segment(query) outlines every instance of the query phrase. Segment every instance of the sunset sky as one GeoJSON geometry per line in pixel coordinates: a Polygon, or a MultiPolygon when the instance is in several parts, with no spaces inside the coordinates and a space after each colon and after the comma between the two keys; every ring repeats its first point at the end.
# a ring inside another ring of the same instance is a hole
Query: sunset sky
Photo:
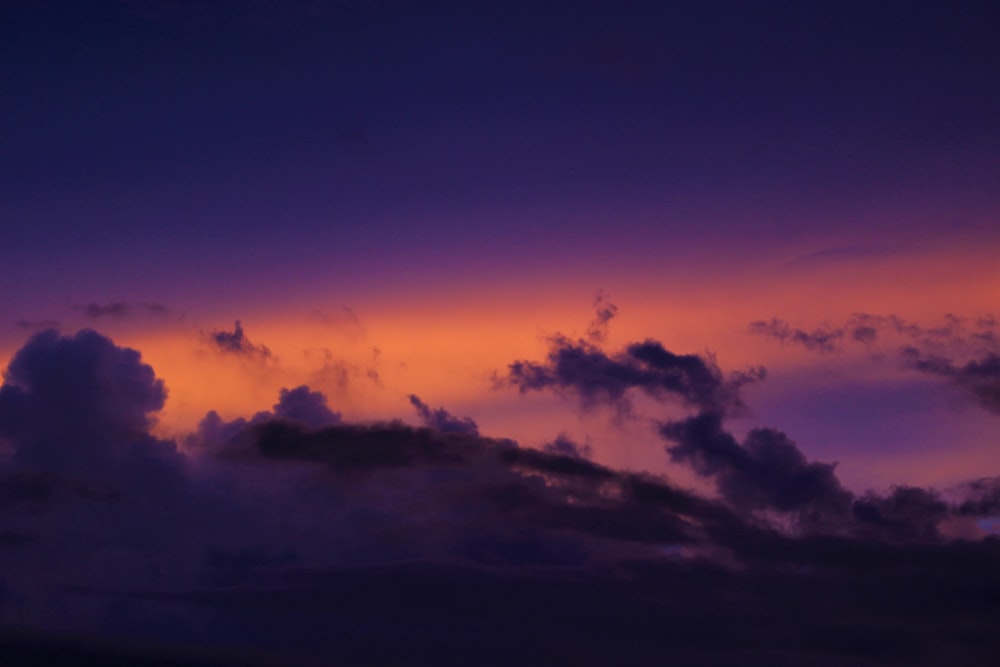
{"type": "MultiPolygon", "coordinates": [[[[1000,13],[993,2],[426,2],[398,0],[107,0],[94,3],[9,0],[0,9],[0,364],[6,365],[0,410],[0,626],[91,638],[260,649],[309,659],[323,647],[281,627],[246,645],[216,594],[276,585],[274,578],[363,566],[456,566],[450,525],[491,534],[496,509],[461,518],[442,461],[475,450],[461,497],[509,475],[563,489],[547,475],[616,480],[622,489],[653,479],[781,540],[827,540],[890,549],[973,550],[971,571],[997,554],[1000,473],[1000,13]],[[329,453],[363,431],[379,444],[440,436],[446,449],[330,492],[295,495],[314,469],[348,465],[329,453]],[[219,636],[174,629],[164,596],[186,596],[184,618],[212,616],[219,636]],[[162,532],[125,540],[151,506],[172,514],[162,532]],[[237,579],[210,578],[199,567],[256,553],[237,579]],[[233,497],[211,514],[184,518],[212,487],[233,497]],[[265,487],[275,503],[258,530],[243,519],[265,505],[265,487]],[[159,453],[141,467],[117,442],[159,453]],[[84,498],[114,495],[115,519],[84,498]],[[392,503],[392,488],[405,488],[416,515],[392,503]],[[283,472],[266,472],[259,459],[300,461],[283,472]],[[434,543],[404,536],[434,523],[434,543]],[[769,495],[793,479],[798,500],[769,495]],[[923,495],[922,511],[909,507],[901,490],[923,495]],[[126,603],[142,610],[132,626],[122,620],[126,603]],[[233,526],[213,544],[212,520],[233,526]],[[177,532],[176,553],[154,546],[177,532]],[[184,479],[160,497],[156,481],[184,479]]],[[[524,507],[504,517],[546,548],[571,540],[587,564],[681,557],[729,572],[757,572],[720,514],[686,515],[683,539],[616,504],[643,529],[605,529],[601,519],[542,519],[524,507]]],[[[775,640],[758,654],[763,665],[823,658],[835,664],[912,664],[908,631],[923,623],[892,616],[895,640],[872,650],[775,640]]],[[[494,562],[470,556],[440,578],[497,576],[494,562]]],[[[967,664],[985,664],[1000,646],[969,640],[967,664]]],[[[952,608],[977,638],[979,599],[952,608]]],[[[916,652],[936,661],[955,640],[949,634],[916,652]]],[[[723,658],[690,644],[691,665],[723,658]]],[[[1000,591],[994,562],[979,584],[1000,591]]],[[[611,502],[605,487],[587,502],[611,502]]],[[[503,577],[524,564],[507,559],[503,577]]]]}

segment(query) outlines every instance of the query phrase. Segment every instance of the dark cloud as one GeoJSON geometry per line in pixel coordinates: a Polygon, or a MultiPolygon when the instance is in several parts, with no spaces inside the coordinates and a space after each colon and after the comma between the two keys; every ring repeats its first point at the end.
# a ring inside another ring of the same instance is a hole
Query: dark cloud
{"type": "Polygon", "coordinates": [[[115,346],[110,340],[91,330],[82,330],[73,336],[61,337],[54,329],[34,335],[15,355],[8,366],[0,392],[0,435],[16,443],[15,459],[24,464],[56,469],[80,466],[95,467],[105,464],[109,457],[122,454],[124,449],[146,438],[153,414],[164,406],[166,388],[135,350],[115,346]]]}
{"type": "Polygon", "coordinates": [[[478,434],[478,426],[475,421],[467,417],[459,418],[451,414],[442,407],[433,410],[417,396],[412,394],[408,398],[410,403],[414,407],[425,426],[446,433],[453,433],[478,434]]]}
{"type": "Polygon", "coordinates": [[[979,359],[972,360],[962,364],[941,356],[926,354],[915,348],[909,347],[904,349],[902,355],[906,365],[922,373],[943,378],[969,395],[979,405],[992,413],[1000,415],[1000,354],[990,353],[979,359]]]}
{"type": "Polygon", "coordinates": [[[721,416],[713,413],[703,413],[683,420],[664,424],[661,428],[662,435],[674,444],[666,447],[673,461],[688,462],[699,474],[714,478],[722,495],[736,507],[753,510],[764,509],[798,513],[812,522],[842,515],[849,510],[852,498],[841,486],[835,474],[833,465],[808,461],[793,442],[782,432],[771,429],[753,429],[741,444],[723,428],[721,416]]]}
{"type": "Polygon", "coordinates": [[[989,477],[968,482],[959,489],[959,495],[963,498],[958,507],[959,512],[964,515],[980,517],[1000,516],[1000,477],[989,477]]]}
{"type": "Polygon", "coordinates": [[[612,355],[585,341],[574,341],[562,336],[551,338],[551,348],[545,363],[517,361],[509,365],[507,377],[499,380],[517,387],[521,392],[550,389],[574,393],[587,404],[608,403],[627,411],[630,407],[628,396],[630,390],[636,389],[658,399],[675,398],[685,404],[705,410],[726,411],[742,407],[739,390],[742,385],[763,378],[765,374],[764,368],[757,368],[725,378],[713,359],[692,355],[678,355],[666,349],[657,341],[650,339],[629,345],[620,353],[612,355]]]}
{"type": "Polygon", "coordinates": [[[247,439],[248,430],[252,427],[274,421],[290,422],[309,428],[319,428],[341,423],[341,414],[333,411],[328,407],[326,397],[322,392],[312,391],[308,386],[302,385],[292,389],[282,388],[279,393],[279,401],[273,405],[272,411],[259,411],[248,420],[241,417],[227,422],[214,410],[208,412],[198,425],[196,432],[187,438],[188,444],[194,446],[214,444],[225,445],[243,436],[242,441],[247,439]]]}
{"type": "Polygon", "coordinates": [[[271,356],[270,350],[262,344],[253,344],[246,336],[240,320],[236,320],[233,331],[214,330],[209,335],[210,339],[218,349],[224,352],[251,357],[257,357],[265,359],[271,356]]]}
{"type": "Polygon", "coordinates": [[[122,319],[142,315],[147,316],[164,317],[169,315],[169,309],[162,304],[153,302],[132,303],[119,301],[106,304],[91,303],[80,308],[87,318],[94,319],[107,318],[122,319]]]}
{"type": "Polygon", "coordinates": [[[916,324],[894,315],[879,315],[857,313],[841,326],[819,328],[810,333],[791,326],[783,320],[757,321],[749,324],[749,332],[785,343],[799,344],[812,351],[830,352],[840,349],[840,342],[852,341],[871,347],[878,341],[897,344],[898,356],[903,366],[928,375],[944,379],[970,396],[978,405],[995,414],[1000,414],[1000,344],[995,331],[996,319],[989,314],[971,321],[952,315],[945,315],[941,326],[927,327],[916,324]]]}
{"type": "Polygon", "coordinates": [[[555,454],[577,458],[582,458],[586,459],[591,457],[593,453],[592,449],[588,444],[581,445],[571,440],[564,434],[559,434],[552,442],[546,443],[543,447],[543,451],[548,453],[555,454]]]}
{"type": "MultiPolygon", "coordinates": [[[[820,328],[810,332],[790,327],[786,321],[775,318],[769,321],[760,320],[749,324],[749,331],[754,334],[770,337],[784,344],[790,343],[801,345],[810,350],[822,352],[832,352],[839,349],[838,341],[844,336],[845,332],[844,328],[820,328]]],[[[859,335],[863,338],[869,335],[867,331],[859,335]]],[[[854,332],[856,339],[859,334],[854,332]]]]}
{"type": "MultiPolygon", "coordinates": [[[[574,664],[661,664],[665,658],[687,664],[938,665],[961,656],[962,664],[987,665],[995,652],[1000,578],[995,573],[1000,544],[994,537],[970,542],[950,540],[940,528],[946,521],[996,516],[996,480],[983,479],[953,491],[951,500],[931,490],[906,487],[855,497],[841,488],[832,465],[809,461],[787,436],[773,429],[754,429],[740,442],[726,430],[723,413],[705,412],[660,426],[671,456],[716,482],[719,497],[706,497],[651,474],[621,471],[587,459],[586,449],[562,436],[540,450],[435,424],[456,418],[425,406],[428,426],[346,422],[307,386],[282,389],[272,410],[227,422],[209,412],[188,455],[149,435],[152,414],[162,407],[166,390],[136,353],[90,331],[63,338],[52,332],[31,338],[13,360],[0,395],[0,426],[19,452],[35,452],[0,469],[0,554],[4,561],[3,621],[38,631],[38,640],[16,643],[0,632],[0,659],[13,665],[21,658],[114,664],[126,639],[136,663],[176,646],[238,647],[252,655],[190,653],[191,664],[252,664],[255,651],[272,651],[279,665],[310,658],[352,664],[414,661],[498,664],[568,660],[574,664]],[[99,644],[60,644],[62,631],[99,644]],[[53,455],[75,447],[80,457],[53,455]]],[[[590,361],[629,388],[659,382],[652,395],[675,396],[696,407],[719,404],[728,380],[701,357],[680,357],[651,342],[590,361]]],[[[580,342],[573,347],[597,355],[601,352],[580,342]]]]}
{"type": "Polygon", "coordinates": [[[317,391],[311,391],[308,386],[304,385],[291,389],[284,388],[280,391],[278,403],[273,406],[274,416],[279,419],[298,422],[308,427],[316,428],[340,423],[341,415],[332,411],[327,407],[325,395],[317,391]]]}
{"type": "Polygon", "coordinates": [[[897,541],[912,542],[932,542],[941,539],[939,526],[952,512],[952,508],[933,491],[921,488],[901,486],[895,487],[889,495],[879,496],[870,493],[856,501],[853,506],[853,512],[858,519],[876,529],[879,536],[887,536],[897,541]]]}

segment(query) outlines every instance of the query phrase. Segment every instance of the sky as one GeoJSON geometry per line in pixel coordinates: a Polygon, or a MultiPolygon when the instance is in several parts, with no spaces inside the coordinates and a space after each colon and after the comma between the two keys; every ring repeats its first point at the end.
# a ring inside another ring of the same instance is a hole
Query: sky
{"type": "Polygon", "coordinates": [[[1000,471],[1000,174],[999,12],[992,2],[427,2],[396,0],[106,0],[90,3],[8,0],[0,13],[0,484],[0,646],[11,656],[110,663],[162,656],[170,664],[399,661],[418,653],[431,665],[467,660],[646,664],[670,652],[689,664],[953,664],[991,664],[1000,648],[987,629],[996,612],[1000,471]]]}

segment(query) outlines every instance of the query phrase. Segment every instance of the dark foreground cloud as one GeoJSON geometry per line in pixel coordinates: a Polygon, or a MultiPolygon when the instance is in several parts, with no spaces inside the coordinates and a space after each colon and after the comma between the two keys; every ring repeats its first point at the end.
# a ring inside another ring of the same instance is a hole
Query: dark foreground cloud
{"type": "Polygon", "coordinates": [[[673,460],[688,463],[700,474],[714,478],[722,495],[735,507],[745,509],[768,509],[785,512],[795,512],[812,522],[836,520],[850,509],[851,495],[842,488],[832,465],[809,461],[786,435],[774,429],[753,429],[741,445],[723,428],[721,416],[713,413],[704,413],[681,421],[668,423],[661,427],[662,436],[674,443],[666,449],[673,460]]]}
{"type": "Polygon", "coordinates": [[[153,414],[163,407],[167,393],[162,380],[156,379],[152,368],[142,362],[138,351],[115,346],[110,340],[91,330],[84,330],[71,337],[62,337],[53,329],[33,336],[9,362],[0,391],[0,436],[18,443],[15,459],[27,465],[42,465],[57,469],[79,467],[98,468],[135,443],[146,439],[153,414]]]}
{"type": "Polygon", "coordinates": [[[14,459],[0,465],[0,656],[5,664],[370,664],[374,663],[796,665],[989,665],[998,651],[994,620],[1000,612],[1000,544],[996,538],[950,539],[941,525],[996,516],[995,483],[983,479],[944,495],[913,487],[856,497],[841,489],[832,465],[810,462],[787,437],[772,428],[753,431],[740,442],[727,431],[723,415],[700,408],[717,405],[725,380],[705,359],[673,355],[657,344],[639,344],[614,357],[593,360],[599,369],[626,369],[624,387],[640,387],[632,378],[657,377],[664,397],[693,397],[694,416],[660,425],[671,455],[717,483],[718,497],[700,495],[653,474],[616,470],[585,458],[586,449],[562,437],[540,450],[480,435],[465,422],[415,399],[426,425],[348,422],[328,407],[324,396],[304,386],[282,390],[272,410],[227,422],[209,414],[184,452],[148,434],[152,418],[165,401],[165,388],[139,354],[90,331],[64,338],[51,331],[30,339],[11,361],[0,395],[0,435],[13,447],[14,459]]]}

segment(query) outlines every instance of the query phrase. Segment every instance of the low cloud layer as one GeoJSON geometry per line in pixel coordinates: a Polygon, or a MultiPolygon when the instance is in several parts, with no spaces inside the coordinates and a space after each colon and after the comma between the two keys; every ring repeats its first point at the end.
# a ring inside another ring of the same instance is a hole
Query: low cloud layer
{"type": "Polygon", "coordinates": [[[617,470],[588,459],[588,449],[562,436],[540,450],[480,434],[474,422],[410,397],[421,424],[350,422],[307,386],[281,389],[273,409],[227,422],[211,412],[183,446],[154,438],[149,430],[167,390],[139,354],[89,330],[68,337],[49,330],[30,339],[11,361],[0,392],[0,435],[14,453],[0,468],[0,654],[18,640],[22,656],[53,649],[68,661],[96,653],[114,665],[126,638],[133,652],[188,647],[190,664],[243,664],[272,655],[278,665],[311,658],[352,662],[455,659],[486,664],[570,660],[575,664],[657,664],[672,660],[693,664],[941,664],[960,649],[963,664],[986,665],[998,647],[992,622],[999,610],[998,539],[984,536],[976,522],[997,515],[997,480],[986,478],[947,492],[901,486],[886,494],[853,495],[840,485],[833,465],[808,460],[795,443],[777,429],[756,429],[739,441],[725,423],[740,384],[702,356],[672,354],[657,341],[644,341],[609,356],[593,344],[557,339],[546,361],[513,363],[508,384],[520,390],[549,390],[587,401],[621,403],[632,389],[688,408],[690,415],[658,424],[667,456],[715,483],[718,495],[699,494],[650,473],[617,470]],[[16,625],[38,634],[17,640],[1,629],[16,625]],[[191,648],[215,646],[210,659],[191,648]]]}

